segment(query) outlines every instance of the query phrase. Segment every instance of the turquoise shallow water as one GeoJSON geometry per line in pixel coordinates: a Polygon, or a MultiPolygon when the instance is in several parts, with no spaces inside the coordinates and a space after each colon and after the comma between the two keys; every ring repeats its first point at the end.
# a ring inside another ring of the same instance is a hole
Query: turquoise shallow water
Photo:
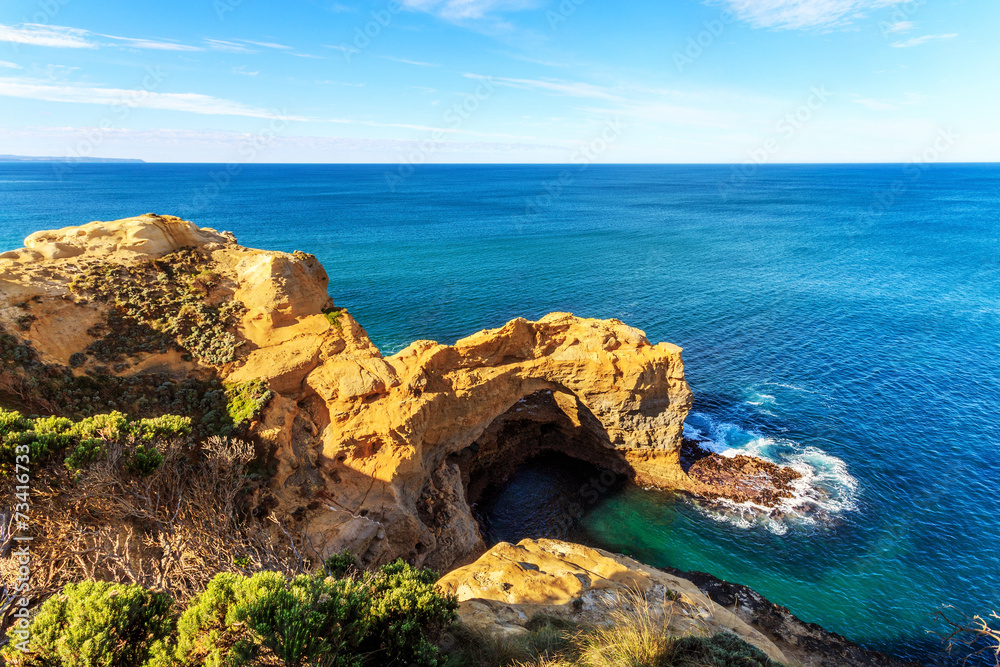
{"type": "MultiPolygon", "coordinates": [[[[973,613],[1000,607],[1000,519],[996,497],[1000,468],[1000,166],[987,166],[774,166],[760,169],[737,191],[720,191],[719,183],[733,183],[727,166],[610,166],[571,171],[570,184],[553,188],[564,166],[422,167],[393,193],[380,166],[248,166],[217,191],[207,165],[77,165],[60,179],[51,165],[0,164],[0,249],[14,248],[30,231],[151,212],[180,214],[202,225],[232,230],[245,245],[316,253],[329,271],[333,298],[358,318],[385,352],[394,352],[418,337],[449,342],[482,328],[559,309],[593,317],[616,317],[645,330],[650,338],[681,344],[696,401],[688,432],[719,451],[751,451],[798,467],[808,476],[797,505],[775,520],[739,507],[703,507],[670,495],[625,486],[592,507],[578,529],[587,541],[635,555],[646,562],[705,572],[749,585],[804,618],[897,656],[942,660],[939,642],[926,634],[934,608],[947,603],[973,613]]],[[[522,481],[506,507],[507,513],[558,483],[541,471],[522,481]]]]}

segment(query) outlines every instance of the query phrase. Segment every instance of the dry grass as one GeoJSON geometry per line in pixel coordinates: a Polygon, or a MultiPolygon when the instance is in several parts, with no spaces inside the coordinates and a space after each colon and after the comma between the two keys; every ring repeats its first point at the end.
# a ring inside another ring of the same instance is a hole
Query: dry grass
{"type": "MultiPolygon", "coordinates": [[[[34,472],[30,512],[35,540],[32,544],[32,591],[37,601],[44,599],[67,583],[90,580],[132,583],[168,593],[182,603],[199,593],[216,573],[270,570],[294,575],[304,568],[298,549],[285,536],[274,516],[255,519],[254,513],[265,503],[266,491],[247,477],[247,465],[253,457],[253,448],[245,442],[214,437],[199,447],[178,439],[157,444],[165,459],[151,475],[140,478],[125,471],[122,459],[127,444],[108,442],[108,458],[92,465],[75,478],[58,462],[34,472]]],[[[0,546],[0,580],[9,587],[16,579],[17,563],[10,555],[9,531],[6,544],[0,546]]]]}
{"type": "Polygon", "coordinates": [[[533,624],[537,627],[525,635],[496,637],[481,631],[466,630],[455,636],[460,649],[452,652],[449,667],[778,667],[759,650],[730,634],[674,636],[668,630],[674,607],[665,600],[662,605],[651,604],[638,592],[623,596],[607,627],[583,628],[555,624],[550,620],[542,624],[529,623],[529,630],[533,624]]]}

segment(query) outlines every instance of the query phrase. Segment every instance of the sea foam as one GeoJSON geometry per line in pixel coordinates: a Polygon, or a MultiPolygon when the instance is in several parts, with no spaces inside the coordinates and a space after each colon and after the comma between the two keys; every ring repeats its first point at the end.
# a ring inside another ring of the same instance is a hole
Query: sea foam
{"type": "Polygon", "coordinates": [[[738,503],[727,500],[690,499],[692,503],[710,519],[746,529],[762,527],[776,534],[785,534],[793,527],[816,527],[832,524],[843,514],[857,509],[858,482],[850,473],[845,461],[816,447],[802,444],[790,439],[770,436],[730,422],[719,421],[704,413],[697,412],[690,414],[684,428],[684,437],[705,450],[727,457],[749,455],[791,468],[802,476],[793,482],[793,496],[781,501],[777,507],[767,507],[752,503],[738,503]]]}

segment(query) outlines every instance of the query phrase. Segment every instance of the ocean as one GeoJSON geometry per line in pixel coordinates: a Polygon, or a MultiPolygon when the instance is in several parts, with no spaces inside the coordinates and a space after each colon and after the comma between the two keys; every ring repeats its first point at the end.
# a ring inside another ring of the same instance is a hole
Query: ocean
{"type": "MultiPolygon", "coordinates": [[[[327,268],[333,300],[353,313],[387,355],[416,339],[454,340],[519,316],[536,318],[552,310],[622,320],[645,331],[652,342],[669,341],[683,346],[687,377],[696,397],[687,435],[724,454],[749,452],[795,467],[804,474],[796,497],[773,516],[754,507],[700,504],[684,497],[626,485],[606,495],[580,520],[573,537],[658,565],[705,572],[750,586],[805,619],[894,656],[946,664],[933,613],[947,603],[970,615],[1000,608],[1000,290],[1000,165],[544,166],[422,166],[402,180],[395,166],[357,165],[0,164],[0,250],[17,248],[29,232],[153,212],[180,215],[202,226],[233,231],[244,246],[315,253],[327,268]]],[[[520,514],[567,480],[549,461],[518,476],[499,499],[498,522],[512,539],[537,531],[520,514]]]]}

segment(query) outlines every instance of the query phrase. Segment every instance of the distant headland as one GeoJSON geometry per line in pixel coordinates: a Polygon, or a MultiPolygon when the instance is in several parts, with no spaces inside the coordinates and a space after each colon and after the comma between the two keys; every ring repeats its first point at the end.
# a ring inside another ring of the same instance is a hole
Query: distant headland
{"type": "Polygon", "coordinates": [[[80,157],[29,156],[10,155],[0,154],[0,162],[71,162],[94,163],[145,163],[145,161],[140,159],[120,158],[80,157]]]}

